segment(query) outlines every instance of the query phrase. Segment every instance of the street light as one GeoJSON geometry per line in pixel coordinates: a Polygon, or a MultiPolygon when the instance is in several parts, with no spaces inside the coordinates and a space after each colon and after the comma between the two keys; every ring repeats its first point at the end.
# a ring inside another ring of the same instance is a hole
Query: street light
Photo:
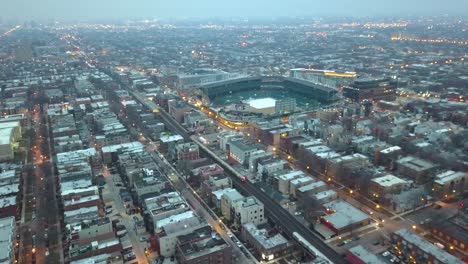
{"type": "Polygon", "coordinates": [[[412,225],[412,229],[415,230],[416,230],[416,225],[412,225]]]}

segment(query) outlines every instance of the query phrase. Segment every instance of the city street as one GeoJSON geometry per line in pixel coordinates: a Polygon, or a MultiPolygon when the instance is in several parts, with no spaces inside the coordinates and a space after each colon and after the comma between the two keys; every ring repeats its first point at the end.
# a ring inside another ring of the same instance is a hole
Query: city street
{"type": "Polygon", "coordinates": [[[114,175],[110,174],[109,169],[105,165],[102,170],[102,174],[107,184],[108,192],[112,197],[114,208],[119,216],[120,223],[124,225],[127,231],[127,234],[132,244],[133,251],[136,256],[136,260],[140,263],[146,264],[148,261],[147,257],[139,241],[139,238],[134,229],[133,220],[131,216],[127,215],[123,202],[119,194],[119,188],[115,186],[114,177],[119,177],[118,175],[114,175]]]}
{"type": "MultiPolygon", "coordinates": [[[[216,215],[202,200],[188,184],[183,177],[162,155],[155,151],[154,153],[151,153],[153,158],[162,169],[167,173],[169,178],[173,184],[180,192],[183,196],[192,206],[199,216],[206,220],[226,242],[230,244],[233,249],[233,257],[235,263],[258,263],[251,254],[249,259],[241,252],[239,248],[229,236],[232,232],[222,223],[218,217],[214,217],[216,215]],[[225,226],[224,230],[221,225],[225,226]]],[[[154,143],[150,140],[149,144],[154,146],[154,143]]]]}
{"type": "Polygon", "coordinates": [[[20,263],[48,263],[63,260],[62,239],[60,229],[60,213],[58,207],[56,196],[55,178],[53,164],[50,159],[51,155],[51,150],[48,125],[38,106],[33,109],[32,124],[31,128],[35,130],[34,137],[30,145],[30,150],[32,159],[25,168],[24,176],[25,192],[24,196],[23,219],[24,223],[20,226],[20,263]]]}

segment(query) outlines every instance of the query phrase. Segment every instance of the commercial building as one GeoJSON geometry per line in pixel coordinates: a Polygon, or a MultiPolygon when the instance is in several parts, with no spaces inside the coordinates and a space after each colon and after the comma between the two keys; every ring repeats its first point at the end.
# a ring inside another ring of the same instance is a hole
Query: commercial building
{"type": "Polygon", "coordinates": [[[246,242],[252,245],[258,255],[261,259],[266,261],[270,261],[281,256],[286,255],[291,248],[291,245],[280,233],[272,234],[265,229],[259,229],[252,223],[247,223],[243,225],[242,232],[242,236],[246,242]]]}
{"type": "Polygon", "coordinates": [[[448,253],[442,249],[436,246],[432,243],[419,236],[413,232],[407,229],[401,229],[391,234],[391,242],[395,245],[397,253],[407,260],[412,259],[417,263],[423,263],[444,264],[448,263],[453,264],[462,264],[463,261],[448,253]]]}
{"type": "Polygon", "coordinates": [[[396,82],[388,78],[380,78],[376,79],[359,79],[355,81],[350,85],[343,88],[343,93],[344,97],[348,98],[355,102],[360,102],[364,100],[375,101],[385,100],[388,101],[394,101],[396,97],[396,82]]]}
{"type": "Polygon", "coordinates": [[[322,205],[324,206],[326,215],[320,218],[321,223],[337,234],[348,232],[360,227],[367,225],[370,223],[368,215],[343,200],[339,199],[322,205]]]}

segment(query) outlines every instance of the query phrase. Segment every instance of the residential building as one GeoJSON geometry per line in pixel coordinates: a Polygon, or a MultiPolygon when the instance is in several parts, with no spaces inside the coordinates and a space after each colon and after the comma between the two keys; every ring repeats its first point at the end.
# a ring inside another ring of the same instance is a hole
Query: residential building
{"type": "Polygon", "coordinates": [[[282,235],[278,233],[274,233],[272,234],[265,229],[258,229],[255,224],[251,223],[247,223],[243,225],[242,232],[242,236],[246,242],[253,246],[254,250],[262,260],[266,261],[270,261],[274,259],[288,254],[288,252],[291,248],[291,244],[282,235]]]}
{"type": "Polygon", "coordinates": [[[462,264],[463,261],[452,255],[448,253],[442,249],[436,246],[432,243],[426,240],[415,233],[407,229],[401,229],[391,234],[391,241],[395,246],[398,253],[405,259],[414,259],[415,262],[420,263],[447,264],[445,263],[456,264],[462,264]]]}
{"type": "Polygon", "coordinates": [[[452,198],[457,195],[464,192],[468,189],[468,173],[464,172],[457,172],[449,170],[438,174],[435,177],[433,189],[434,189],[434,193],[437,197],[442,198],[452,198]]]}
{"type": "Polygon", "coordinates": [[[264,215],[264,207],[263,203],[259,201],[255,196],[250,196],[238,201],[233,205],[234,219],[234,223],[239,227],[247,223],[253,223],[254,225],[258,225],[266,223],[266,219],[264,215]]]}
{"type": "Polygon", "coordinates": [[[373,253],[368,249],[362,245],[358,245],[353,247],[348,250],[346,256],[346,260],[351,264],[378,264],[385,263],[385,260],[383,259],[379,256],[373,253]]]}
{"type": "Polygon", "coordinates": [[[217,264],[219,263],[228,264],[232,263],[232,247],[217,233],[208,225],[197,228],[190,233],[178,236],[175,256],[179,264],[197,264],[201,263],[212,264],[217,264]]]}
{"type": "Polygon", "coordinates": [[[408,156],[397,160],[398,172],[403,175],[413,179],[417,184],[425,183],[431,180],[434,172],[437,166],[431,162],[418,158],[412,156],[408,156]]]}
{"type": "Polygon", "coordinates": [[[16,221],[14,217],[8,217],[4,218],[0,218],[0,238],[1,236],[0,244],[0,248],[3,250],[0,250],[0,263],[14,263],[15,256],[16,240],[16,221]]]}

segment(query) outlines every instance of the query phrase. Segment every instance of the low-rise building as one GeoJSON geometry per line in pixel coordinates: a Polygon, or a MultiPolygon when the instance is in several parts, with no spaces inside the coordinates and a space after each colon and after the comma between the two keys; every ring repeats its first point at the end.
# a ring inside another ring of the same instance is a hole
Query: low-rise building
{"type": "Polygon", "coordinates": [[[347,252],[346,256],[346,260],[351,264],[378,264],[385,263],[385,260],[373,253],[368,249],[361,245],[357,245],[357,246],[350,248],[347,252]]]}
{"type": "Polygon", "coordinates": [[[420,263],[426,263],[443,264],[447,263],[454,264],[462,264],[463,261],[441,249],[430,242],[419,236],[415,233],[407,229],[401,229],[391,234],[391,241],[395,246],[398,253],[405,259],[414,259],[415,262],[420,263]]]}
{"type": "Polygon", "coordinates": [[[90,207],[85,207],[73,210],[67,211],[64,212],[64,222],[67,224],[84,221],[87,220],[91,220],[95,219],[99,217],[99,210],[97,206],[94,206],[90,207]]]}
{"type": "Polygon", "coordinates": [[[412,178],[417,184],[425,183],[431,180],[436,167],[436,165],[428,161],[411,156],[407,156],[398,160],[397,161],[398,172],[403,175],[412,178]]]}
{"type": "Polygon", "coordinates": [[[441,221],[436,219],[430,224],[431,234],[439,240],[443,241],[447,248],[455,248],[463,252],[467,255],[468,253],[468,230],[466,227],[468,223],[467,217],[468,215],[468,207],[458,209],[462,212],[460,214],[449,219],[445,219],[441,221]]]}
{"type": "Polygon", "coordinates": [[[301,187],[309,184],[315,181],[312,177],[306,176],[298,178],[297,178],[291,181],[290,184],[289,195],[295,198],[296,196],[296,190],[301,187]]]}
{"type": "Polygon", "coordinates": [[[286,255],[291,248],[291,244],[279,233],[274,234],[270,234],[266,229],[259,229],[252,223],[247,223],[243,225],[242,232],[242,236],[246,242],[252,245],[258,255],[265,261],[270,261],[281,256],[286,255]]]}
{"type": "Polygon", "coordinates": [[[228,221],[234,220],[233,219],[233,211],[232,209],[235,203],[244,199],[244,196],[240,194],[237,190],[233,189],[233,191],[223,193],[220,204],[221,206],[221,212],[224,218],[228,221]]]}
{"type": "Polygon", "coordinates": [[[370,223],[368,215],[353,206],[344,200],[339,199],[328,203],[323,204],[325,211],[326,215],[320,218],[321,223],[337,234],[344,233],[369,224],[370,223]]]}
{"type": "Polygon", "coordinates": [[[192,142],[188,142],[190,143],[184,143],[176,145],[177,160],[181,161],[188,160],[195,160],[200,158],[199,153],[199,149],[198,145],[192,142]]]}
{"type": "Polygon", "coordinates": [[[288,195],[290,190],[290,182],[295,179],[303,177],[304,173],[301,171],[291,171],[284,174],[280,175],[279,175],[275,177],[278,183],[278,190],[282,193],[286,195],[288,195]]]}
{"type": "Polygon", "coordinates": [[[177,239],[176,253],[175,255],[178,263],[183,264],[199,264],[197,263],[216,264],[221,263],[228,264],[232,263],[232,248],[219,234],[215,233],[209,225],[197,228],[190,233],[178,236],[177,239]]]}
{"type": "Polygon", "coordinates": [[[379,198],[379,197],[384,198],[386,194],[394,194],[398,193],[406,186],[410,185],[413,182],[405,180],[390,174],[380,177],[374,178],[371,180],[369,193],[374,197],[379,198]]]}
{"type": "Polygon", "coordinates": [[[449,170],[438,174],[435,176],[434,185],[434,193],[437,197],[442,198],[451,198],[464,192],[468,189],[468,173],[464,172],[457,172],[449,170]]]}
{"type": "Polygon", "coordinates": [[[253,196],[250,196],[236,202],[233,206],[234,219],[234,223],[239,227],[247,223],[252,223],[255,225],[259,225],[265,223],[266,219],[264,215],[264,207],[263,203],[253,196]]]}
{"type": "Polygon", "coordinates": [[[191,210],[189,210],[184,212],[169,216],[169,217],[161,219],[155,222],[155,231],[157,239],[156,249],[159,249],[159,253],[161,256],[168,257],[174,256],[176,252],[177,238],[178,236],[187,234],[191,233],[198,228],[205,225],[191,210]]]}
{"type": "Polygon", "coordinates": [[[312,195],[312,198],[316,201],[321,204],[327,203],[337,199],[338,197],[338,195],[336,191],[332,190],[326,190],[312,195]]]}
{"type": "Polygon", "coordinates": [[[14,263],[15,255],[16,228],[16,222],[14,217],[7,217],[5,218],[0,218],[0,249],[1,247],[0,254],[0,263],[14,263]]]}
{"type": "Polygon", "coordinates": [[[144,206],[146,211],[150,214],[154,225],[157,221],[168,217],[185,211],[188,209],[188,205],[180,195],[179,193],[175,192],[171,192],[167,193],[154,197],[148,198],[144,200],[144,206]]]}

